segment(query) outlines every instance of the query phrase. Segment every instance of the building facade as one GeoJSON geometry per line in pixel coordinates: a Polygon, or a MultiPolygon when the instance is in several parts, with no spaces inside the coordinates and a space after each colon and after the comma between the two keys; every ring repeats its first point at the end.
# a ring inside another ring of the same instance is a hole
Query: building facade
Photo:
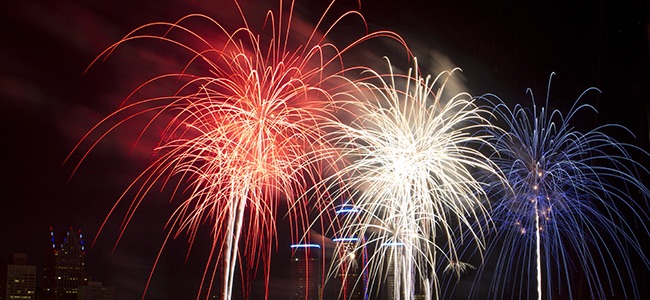
{"type": "MultiPolygon", "coordinates": [[[[364,237],[351,236],[349,231],[342,228],[337,228],[334,234],[336,237],[331,240],[336,243],[335,260],[333,264],[336,268],[331,281],[333,286],[336,299],[347,300],[359,300],[370,299],[368,292],[368,277],[366,272],[364,272],[367,262],[368,254],[365,245],[364,237]]],[[[358,222],[359,215],[362,211],[350,203],[345,203],[338,206],[335,211],[337,224],[341,227],[345,227],[349,228],[358,222]]]]}
{"type": "Polygon", "coordinates": [[[80,286],[78,290],[77,296],[76,300],[115,300],[115,288],[111,286],[103,286],[101,282],[95,282],[91,281],[86,285],[80,286]]]}
{"type": "Polygon", "coordinates": [[[26,254],[20,253],[14,253],[9,264],[3,266],[1,270],[2,275],[0,277],[0,299],[5,300],[35,300],[35,295],[36,271],[36,266],[27,265],[27,258],[26,254]]]}
{"type": "Polygon", "coordinates": [[[291,246],[292,250],[291,267],[291,296],[290,300],[320,300],[322,297],[322,274],[321,251],[321,246],[314,244],[297,244],[291,246]]]}
{"type": "Polygon", "coordinates": [[[43,276],[43,296],[45,300],[77,300],[78,288],[88,284],[89,280],[86,270],[85,261],[85,248],[83,236],[80,230],[74,230],[71,226],[69,229],[56,231],[50,228],[51,244],[51,248],[47,250],[44,261],[43,276]]]}
{"type": "Polygon", "coordinates": [[[333,282],[337,295],[337,299],[344,300],[363,300],[365,293],[365,282],[360,273],[363,269],[363,250],[358,246],[360,242],[358,238],[344,238],[334,238],[333,241],[337,243],[336,267],[336,271],[333,278],[333,282]]]}

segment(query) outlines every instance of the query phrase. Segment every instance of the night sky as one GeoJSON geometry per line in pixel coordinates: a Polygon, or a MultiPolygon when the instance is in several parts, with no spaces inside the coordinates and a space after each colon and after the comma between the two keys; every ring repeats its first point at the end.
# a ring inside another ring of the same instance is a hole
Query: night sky
{"type": "MultiPolygon", "coordinates": [[[[136,42],[124,45],[104,62],[100,62],[84,72],[96,56],[136,27],[154,21],[174,21],[188,13],[202,13],[226,24],[241,24],[230,1],[187,0],[175,1],[87,1],[80,0],[38,1],[7,1],[0,11],[0,130],[2,170],[0,177],[0,259],[7,260],[11,252],[26,252],[30,263],[42,268],[42,253],[48,248],[49,227],[82,229],[87,243],[92,242],[108,212],[128,185],[154,157],[149,148],[157,142],[156,137],[146,137],[134,147],[137,132],[125,126],[104,139],[91,153],[72,177],[74,167],[81,157],[78,152],[64,165],[64,160],[76,144],[90,128],[118,107],[124,98],[140,84],[156,75],[177,71],[184,61],[162,44],[153,42],[136,42]]],[[[580,119],[579,129],[607,123],[618,123],[630,129],[637,138],[617,132],[615,137],[649,151],[650,78],[648,6],[646,2],[592,1],[588,4],[570,6],[560,1],[485,1],[481,4],[462,1],[418,1],[364,1],[361,8],[371,30],[392,30],[404,37],[425,70],[436,69],[437,62],[448,61],[464,70],[460,77],[471,94],[496,93],[508,102],[531,103],[525,89],[531,87],[539,105],[543,103],[550,74],[556,72],[551,88],[550,105],[566,111],[584,89],[595,86],[603,92],[590,94],[584,101],[595,106],[601,114],[580,119]]],[[[88,268],[93,280],[117,287],[118,299],[139,299],[153,262],[165,237],[164,225],[176,202],[169,203],[169,190],[150,194],[115,249],[124,208],[120,207],[88,253],[88,268]]],[[[199,240],[186,262],[187,242],[182,238],[172,242],[164,252],[149,289],[148,299],[194,299],[210,244],[206,233],[204,242],[199,240]]],[[[280,288],[287,278],[288,238],[279,237],[280,251],[274,255],[271,291],[281,299],[283,293],[280,288]]],[[[321,14],[324,5],[298,1],[296,11],[301,18],[312,25],[321,14]]],[[[243,10],[253,16],[278,7],[275,1],[242,1],[243,10]]],[[[390,55],[393,60],[408,67],[406,55],[388,42],[375,56],[390,55]]],[[[641,265],[637,271],[641,293],[650,298],[648,270],[641,265]]],[[[341,1],[333,10],[340,11],[356,7],[356,1],[341,1]]],[[[648,156],[637,155],[636,159],[649,166],[648,156]]],[[[642,243],[647,246],[648,238],[640,231],[642,243]]]]}

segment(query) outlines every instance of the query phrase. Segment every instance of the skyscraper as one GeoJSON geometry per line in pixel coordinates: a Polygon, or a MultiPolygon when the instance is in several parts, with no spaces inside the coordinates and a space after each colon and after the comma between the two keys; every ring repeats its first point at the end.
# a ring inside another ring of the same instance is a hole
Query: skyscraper
{"type": "Polygon", "coordinates": [[[365,282],[360,279],[359,272],[363,269],[362,252],[358,247],[359,238],[334,238],[333,241],[337,243],[337,271],[334,276],[335,288],[335,292],[338,293],[337,299],[346,300],[359,300],[363,299],[365,287],[365,282]]]}
{"type": "Polygon", "coordinates": [[[89,281],[88,285],[84,285],[80,286],[78,292],[76,300],[115,300],[115,288],[111,286],[103,286],[101,282],[97,282],[89,281]]]}
{"type": "Polygon", "coordinates": [[[35,300],[35,287],[36,267],[34,266],[26,265],[27,258],[26,254],[20,253],[13,253],[11,262],[1,268],[0,283],[1,286],[0,291],[0,299],[25,300],[35,300]]]}
{"type": "Polygon", "coordinates": [[[62,230],[56,231],[50,228],[51,244],[51,248],[46,251],[43,273],[43,294],[45,300],[76,300],[79,287],[88,283],[89,279],[86,272],[85,259],[85,249],[83,235],[80,230],[75,231],[71,226],[68,230],[62,230]]]}
{"type": "Polygon", "coordinates": [[[402,269],[402,264],[411,262],[404,261],[404,244],[400,242],[386,242],[381,245],[381,247],[387,247],[391,249],[385,252],[389,256],[385,258],[386,267],[384,271],[385,273],[382,284],[380,286],[380,299],[385,300],[405,299],[405,292],[411,293],[411,291],[406,291],[403,287],[406,283],[402,281],[407,278],[398,277],[405,274],[395,274],[397,268],[402,269]]]}
{"type": "Polygon", "coordinates": [[[292,250],[291,267],[291,277],[292,281],[291,290],[291,296],[290,300],[318,300],[321,298],[322,288],[321,246],[315,244],[296,244],[291,246],[292,250]]]}
{"type": "MultiPolygon", "coordinates": [[[[366,263],[365,259],[367,255],[365,247],[361,246],[363,243],[362,238],[347,235],[350,234],[344,230],[339,229],[335,234],[336,237],[331,240],[336,243],[336,254],[335,259],[336,271],[334,275],[333,282],[335,289],[336,298],[343,300],[356,300],[367,299],[367,278],[362,272],[366,263]]],[[[360,210],[351,204],[345,203],[337,207],[336,213],[338,224],[350,226],[356,223],[360,210]]]]}

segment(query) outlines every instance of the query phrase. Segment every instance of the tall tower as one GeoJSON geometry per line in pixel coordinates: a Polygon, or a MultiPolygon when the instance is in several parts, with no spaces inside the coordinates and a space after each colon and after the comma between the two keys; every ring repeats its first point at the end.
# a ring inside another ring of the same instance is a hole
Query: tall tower
{"type": "Polygon", "coordinates": [[[321,249],[320,245],[314,244],[292,244],[291,273],[292,284],[291,287],[291,296],[290,300],[317,300],[321,299],[322,289],[321,282],[322,284],[321,249]]]}
{"type": "Polygon", "coordinates": [[[84,285],[80,286],[78,291],[77,300],[115,300],[115,288],[111,286],[103,286],[101,282],[97,282],[89,281],[88,285],[84,285]]]}
{"type": "MultiPolygon", "coordinates": [[[[363,246],[363,237],[350,236],[348,231],[340,229],[335,233],[336,237],[331,240],[336,243],[336,263],[337,268],[334,277],[334,285],[337,299],[346,300],[357,300],[368,299],[367,290],[367,276],[360,274],[365,268],[367,256],[366,250],[363,246]]],[[[346,203],[337,207],[336,214],[339,224],[346,226],[351,226],[357,222],[358,216],[360,210],[354,206],[346,203]]]]}
{"type": "Polygon", "coordinates": [[[43,292],[45,300],[76,300],[79,287],[88,284],[89,279],[86,272],[85,261],[85,249],[83,236],[80,230],[75,231],[71,226],[68,230],[63,230],[55,231],[50,226],[51,248],[46,251],[43,273],[43,292]]]}
{"type": "Polygon", "coordinates": [[[400,272],[396,273],[396,268],[402,269],[402,264],[409,263],[404,261],[404,244],[400,242],[385,242],[380,246],[389,248],[389,250],[385,252],[388,257],[385,258],[386,267],[385,268],[385,277],[380,287],[380,299],[385,300],[405,299],[405,292],[403,287],[406,283],[402,281],[406,278],[399,277],[405,275],[400,272]]]}
{"type": "Polygon", "coordinates": [[[0,282],[2,295],[0,293],[0,299],[10,299],[31,300],[35,300],[35,287],[36,267],[26,264],[27,257],[26,254],[20,253],[13,253],[11,262],[2,268],[1,269],[0,282]]]}
{"type": "Polygon", "coordinates": [[[339,237],[332,240],[337,244],[336,249],[337,247],[337,271],[334,276],[336,285],[337,299],[346,300],[362,300],[364,295],[363,290],[364,290],[365,282],[360,279],[359,272],[363,269],[361,252],[358,248],[359,239],[352,237],[339,237]]]}

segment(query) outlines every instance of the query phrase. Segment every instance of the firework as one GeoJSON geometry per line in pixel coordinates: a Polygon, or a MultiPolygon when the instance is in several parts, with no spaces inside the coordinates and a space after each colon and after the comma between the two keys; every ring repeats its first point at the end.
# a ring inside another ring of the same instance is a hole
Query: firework
{"type": "MultiPolygon", "coordinates": [[[[290,1],[288,10],[281,1],[279,12],[267,11],[259,33],[250,26],[239,4],[234,1],[245,25],[230,32],[226,26],[204,15],[190,15],[174,23],[152,23],[140,27],[106,50],[99,58],[106,57],[127,41],[149,39],[162,41],[178,47],[190,57],[180,73],[160,75],[144,83],[125,100],[121,108],[94,127],[82,140],[90,139],[91,134],[100,133],[79,162],[109,133],[130,119],[141,118],[147,120],[139,137],[154,133],[164,136],[154,150],[156,158],[127,189],[112,209],[112,213],[129,192],[135,194],[123,222],[121,236],[141,203],[156,184],[171,185],[175,198],[183,198],[168,221],[169,233],[157,258],[156,264],[168,239],[186,235],[192,246],[203,223],[211,228],[212,242],[198,297],[206,290],[209,294],[218,271],[222,269],[223,299],[230,299],[238,264],[243,277],[249,269],[254,274],[261,263],[265,278],[268,285],[270,256],[274,243],[276,215],[279,202],[286,201],[292,209],[289,215],[294,239],[301,234],[308,223],[304,200],[307,185],[318,181],[318,170],[329,156],[329,147],[321,137],[324,132],[319,124],[328,117],[332,100],[326,81],[344,70],[341,55],[360,42],[378,36],[390,36],[401,42],[400,38],[389,32],[366,34],[342,48],[326,41],[327,35],[342,19],[355,17],[365,23],[359,12],[349,11],[326,26],[324,19],[334,2],[332,1],[315,27],[308,30],[292,27],[297,22],[293,14],[294,1],[290,1]],[[169,78],[177,88],[172,93],[134,101],[141,89],[169,84],[169,78]],[[211,38],[192,28],[192,23],[212,24],[211,38]],[[298,30],[300,38],[292,39],[292,32],[298,30]],[[239,257],[246,257],[240,264],[239,257]]],[[[250,285],[250,277],[244,283],[250,285]]]]}
{"type": "Polygon", "coordinates": [[[583,133],[572,125],[578,113],[584,111],[595,111],[594,107],[580,103],[581,98],[593,89],[588,89],[581,94],[566,115],[557,110],[549,110],[548,93],[544,107],[537,107],[531,92],[532,110],[518,104],[512,109],[494,95],[487,96],[494,108],[493,112],[497,120],[503,123],[505,131],[490,131],[496,137],[492,141],[497,151],[492,158],[507,178],[512,190],[494,189],[488,192],[492,203],[492,217],[497,226],[496,236],[486,252],[486,261],[496,259],[489,293],[499,297],[524,299],[533,297],[550,299],[559,292],[564,299],[576,297],[572,283],[583,281],[582,298],[603,299],[608,298],[607,287],[614,293],[612,286],[618,284],[624,287],[621,292],[626,298],[638,296],[630,256],[638,254],[647,268],[648,261],[634,232],[648,236],[647,221],[648,217],[642,205],[650,194],[648,190],[638,179],[638,171],[648,172],[629,155],[628,150],[641,150],[631,145],[619,142],[604,132],[613,129],[625,129],[617,125],[601,126],[583,133]],[[640,220],[640,231],[635,231],[633,223],[640,220]]]}
{"type": "Polygon", "coordinates": [[[487,112],[479,109],[468,94],[460,93],[448,99],[442,99],[446,82],[454,71],[441,73],[438,77],[421,77],[417,71],[411,71],[406,75],[394,75],[392,69],[387,76],[371,70],[366,71],[367,77],[355,82],[356,90],[348,93],[339,106],[347,109],[353,117],[351,122],[332,124],[336,129],[326,137],[338,148],[345,163],[334,177],[344,186],[336,188],[340,194],[353,199],[358,216],[343,223],[342,236],[359,238],[356,249],[372,249],[363,271],[369,273],[372,290],[386,290],[398,299],[413,299],[415,289],[431,290],[435,298],[438,292],[436,266],[438,260],[456,272],[460,272],[455,243],[457,227],[464,227],[475,238],[478,248],[482,247],[482,229],[470,226],[475,218],[487,218],[487,211],[483,204],[483,186],[472,176],[472,170],[479,169],[496,174],[495,168],[484,155],[471,146],[485,145],[485,137],[473,134],[488,124],[483,114],[487,112]],[[445,247],[437,246],[436,239],[449,241],[445,247]]]}

